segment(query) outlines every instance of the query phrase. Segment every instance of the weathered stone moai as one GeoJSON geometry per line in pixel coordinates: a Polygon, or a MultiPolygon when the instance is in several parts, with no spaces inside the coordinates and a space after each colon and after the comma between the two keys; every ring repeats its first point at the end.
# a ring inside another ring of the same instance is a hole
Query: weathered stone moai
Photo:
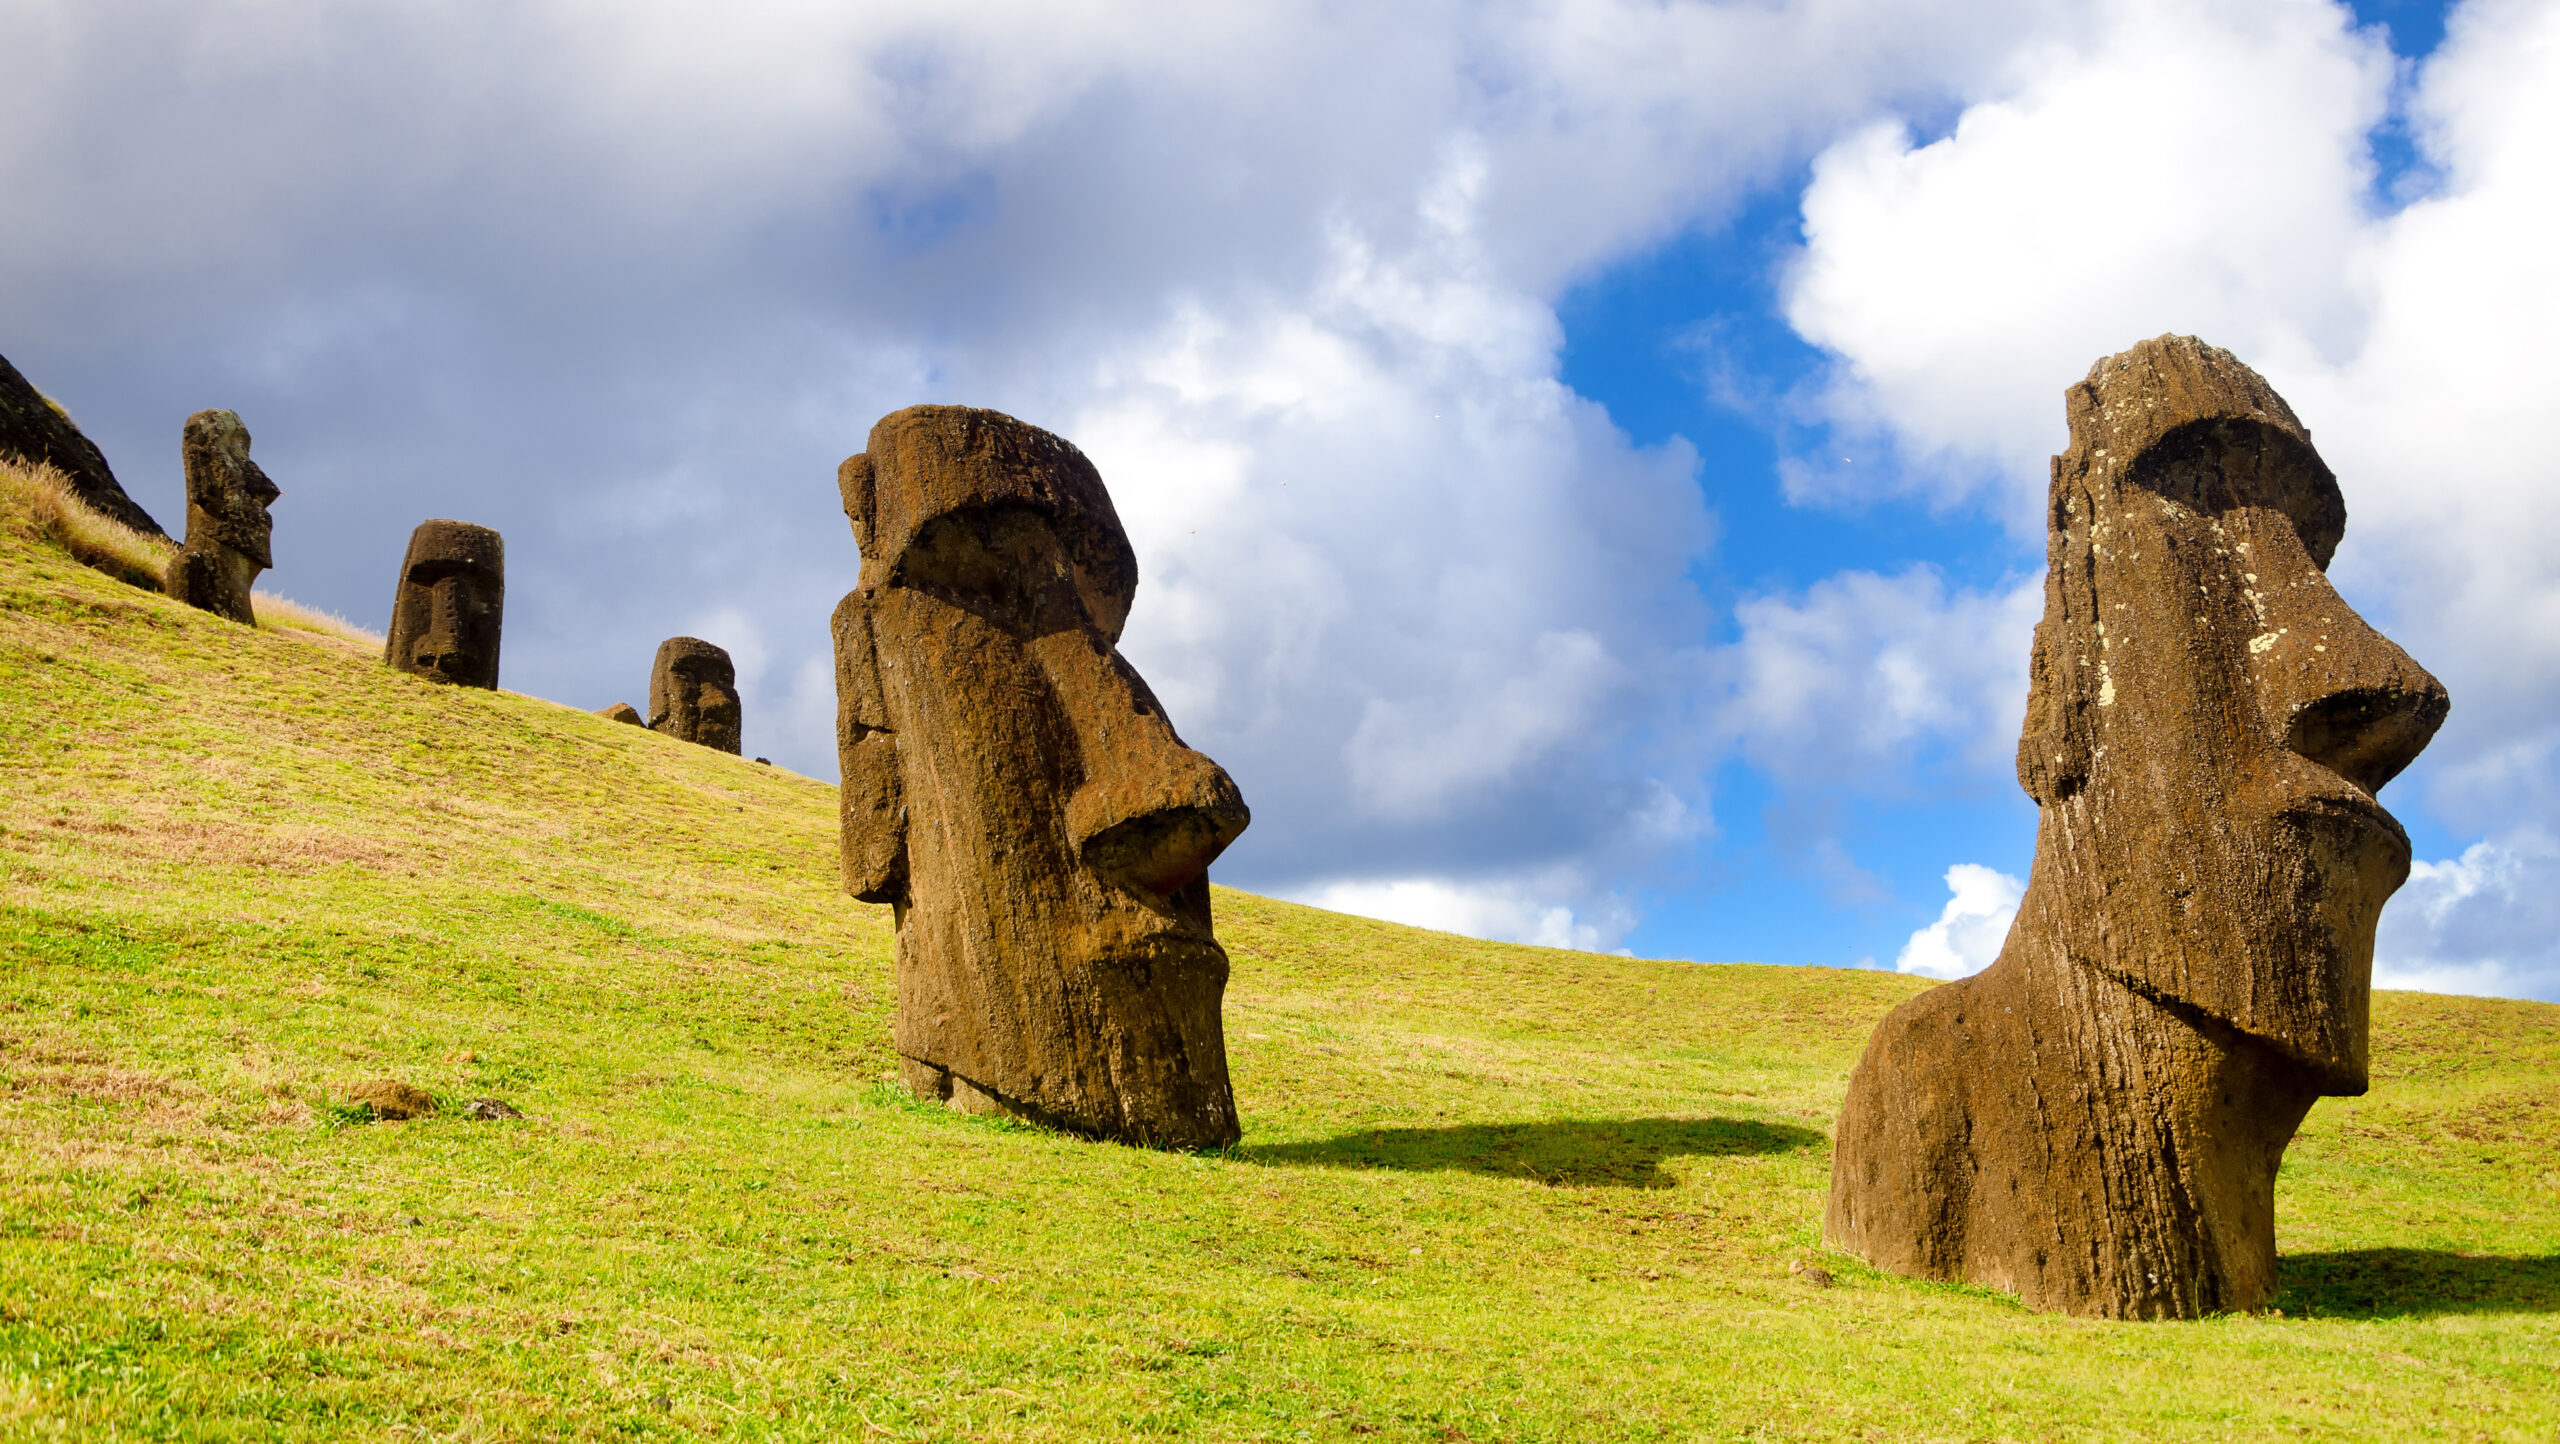
{"type": "Polygon", "coordinates": [[[170,563],[164,589],[175,599],[245,625],[255,625],[251,596],[256,575],[272,567],[270,506],[282,493],[250,457],[251,435],[237,414],[227,410],[205,410],[188,417],[183,430],[182,447],[188,502],[185,541],[170,563]]]}
{"type": "Polygon", "coordinates": [[[650,686],[649,728],[664,734],[735,755],[741,754],[742,712],[731,658],[723,648],[692,637],[675,637],[663,642],[655,657],[650,686]]]}
{"type": "Polygon", "coordinates": [[[1216,1147],[1238,1138],[1220,1015],[1229,962],[1212,934],[1207,866],[1248,825],[1249,812],[1227,773],[1182,743],[1144,682],[1115,649],[1137,585],[1136,559],[1094,466],[1067,441],[993,411],[924,405],[886,416],[839,472],[840,491],[863,557],[859,585],[836,610],[843,870],[854,896],[897,906],[898,999],[894,1041],[910,1088],[970,1111],[1001,1112],[1093,1136],[1180,1147],[1216,1147]]]}
{"type": "Polygon", "coordinates": [[[2067,394],[2071,447],[2052,464],[2045,616],[2035,634],[2019,776],[2041,811],[2031,882],[1999,959],[1984,973],[1922,993],[1882,1022],[1854,1073],[1838,1131],[1826,1233],[1838,1245],[1896,1272],[2011,1289],[2034,1307],[2109,1317],[2187,1317],[2262,1304],[2276,1288],[2272,1193],[2282,1153],[2316,1097],[2366,1091],[2370,965],[2378,911],[2408,873],[2411,846],[2375,794],[2424,749],[2449,707],[2444,688],[2340,599],[2323,574],[2346,522],[2340,489],[2287,404],[2235,357],[2187,337],[2162,337],[2101,361],[2067,394]]]}
{"type": "Polygon", "coordinates": [[[593,714],[606,719],[637,726],[646,726],[646,721],[637,710],[626,703],[616,703],[606,708],[596,709],[593,714]]]}
{"type": "Polygon", "coordinates": [[[502,535],[489,528],[450,519],[424,521],[412,533],[397,583],[385,658],[389,666],[439,683],[493,689],[498,685],[504,598],[504,549],[502,535]]]}

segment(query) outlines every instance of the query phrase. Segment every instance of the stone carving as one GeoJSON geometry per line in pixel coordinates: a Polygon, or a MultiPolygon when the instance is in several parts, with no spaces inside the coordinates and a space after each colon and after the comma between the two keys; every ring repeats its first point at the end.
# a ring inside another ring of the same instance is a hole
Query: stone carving
{"type": "Polygon", "coordinates": [[[235,412],[207,409],[189,417],[183,429],[182,449],[188,500],[185,543],[169,566],[164,590],[175,599],[245,625],[255,625],[251,596],[256,575],[272,566],[270,507],[281,492],[250,457],[251,435],[235,412]]]}
{"type": "Polygon", "coordinates": [[[593,714],[606,719],[637,726],[646,726],[646,721],[637,710],[626,703],[617,703],[605,708],[596,710],[593,714]]]}
{"type": "Polygon", "coordinates": [[[502,536],[492,529],[459,521],[438,519],[421,523],[412,533],[396,588],[385,658],[388,665],[438,683],[493,689],[498,685],[504,596],[504,548],[502,536]]]}
{"type": "Polygon", "coordinates": [[[165,536],[164,529],[124,492],[99,449],[84,435],[68,414],[44,396],[4,357],[0,357],[0,452],[50,464],[63,473],[75,494],[91,509],[147,536],[165,536]]]}
{"type": "Polygon", "coordinates": [[[2339,487],[2286,403],[2233,356],[2188,337],[2162,337],[2101,361],[2067,394],[2071,447],[2052,464],[2045,616],[2035,634],[2019,775],[2041,812],[2026,898],[1994,966],[1911,999],[1881,1024],[1853,1075],[1837,1136],[1827,1235],[1887,1270],[2011,1289],[2034,1307],[2109,1317],[2187,1317],[2262,1304],[2275,1290],[2273,1187],[2282,1153],[2316,1097],[2366,1091],[2370,962],[2379,909],[2409,871],[2410,843],[2374,794],[2421,752],[2448,711],[2444,688],[2342,601],[2323,574],[2346,523],[2339,487]]]}
{"type": "Polygon", "coordinates": [[[1115,649],[1137,585],[1136,560],[1096,469],[1067,441],[993,411],[925,405],[886,416],[839,472],[842,499],[864,557],[858,586],[835,611],[844,878],[855,897],[895,904],[898,933],[897,1049],[910,1088],[968,1110],[1006,1113],[1089,1135],[1170,1146],[1214,1148],[1238,1137],[1220,1011],[1229,962],[1212,934],[1207,867],[1250,820],[1237,788],[1220,767],[1183,744],[1144,682],[1115,649]]]}
{"type": "Polygon", "coordinates": [[[649,728],[664,734],[735,755],[741,754],[741,708],[731,658],[722,648],[696,638],[676,637],[663,642],[655,657],[650,686],[649,728]]]}

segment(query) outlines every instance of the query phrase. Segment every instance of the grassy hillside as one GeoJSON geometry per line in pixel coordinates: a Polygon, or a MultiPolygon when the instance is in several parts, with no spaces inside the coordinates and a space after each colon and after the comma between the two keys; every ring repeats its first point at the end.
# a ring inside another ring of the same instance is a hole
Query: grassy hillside
{"type": "Polygon", "coordinates": [[[1832,1115],[1865,1032],[1919,983],[1876,973],[1683,965],[1478,943],[1221,892],[1221,929],[1236,963],[1227,1017],[1246,1141],[1214,1158],[1083,1143],[912,1104],[890,1088],[887,919],[836,890],[830,787],[531,698],[430,688],[325,632],[239,629],[106,577],[41,544],[0,536],[0,1438],[1374,1439],[2376,1437],[2551,1439],[2560,1416],[2560,1008],[2387,993],[2378,999],[2375,1091],[2315,1109],[2281,1184],[2282,1314],[2135,1326],[2030,1315],[2002,1296],[1879,1276],[1817,1247],[1832,1115]],[[363,1123],[346,1091],[387,1075],[433,1090],[444,1111],[413,1123],[363,1123]],[[520,1121],[475,1121],[461,1105],[488,1096],[523,1110],[520,1121]]]}

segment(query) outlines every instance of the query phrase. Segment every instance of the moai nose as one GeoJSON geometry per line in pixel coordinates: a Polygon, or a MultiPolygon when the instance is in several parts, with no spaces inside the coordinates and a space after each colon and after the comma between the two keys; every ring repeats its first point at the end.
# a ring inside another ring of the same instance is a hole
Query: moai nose
{"type": "Polygon", "coordinates": [[[1069,633],[1038,649],[1051,655],[1049,670],[1074,723],[1085,776],[1066,804],[1066,824],[1084,865],[1106,880],[1155,901],[1167,898],[1191,884],[1249,824],[1250,814],[1233,780],[1213,761],[1182,743],[1144,683],[1115,653],[1069,633]]]}
{"type": "Polygon", "coordinates": [[[2428,744],[2449,712],[2449,694],[2440,682],[2350,608],[2318,572],[2310,572],[2284,587],[2268,587],[2260,596],[2266,630],[2251,642],[2253,670],[2268,721],[2281,730],[2283,746],[2374,794],[2409,765],[2428,744]]]}

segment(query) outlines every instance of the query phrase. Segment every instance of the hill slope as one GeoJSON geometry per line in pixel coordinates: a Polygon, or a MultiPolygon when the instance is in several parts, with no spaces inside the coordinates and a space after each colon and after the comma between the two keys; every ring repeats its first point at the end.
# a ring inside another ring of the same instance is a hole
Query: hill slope
{"type": "Polygon", "coordinates": [[[326,635],[235,628],[11,538],[0,542],[0,1438],[520,1437],[1546,1439],[1737,1437],[2218,1437],[2232,1433],[2548,1438],[2560,1419],[2560,1008],[2387,993],[2378,999],[2375,1092],[2315,1109],[2280,1186],[2284,1315],[2131,1326],[2032,1316],[2001,1296],[1880,1276],[1817,1249],[1831,1116],[1867,1029],[1917,982],[1873,973],[1662,963],[1472,942],[1220,891],[1220,926],[1236,964],[1227,1017],[1246,1142],[1223,1158],[1094,1145],[911,1104],[890,1088],[887,918],[836,889],[830,787],[526,697],[431,688],[326,635]],[[446,1111],[409,1124],[351,1122],[345,1090],[389,1074],[438,1092],[446,1111]],[[459,1104],[490,1095],[522,1109],[521,1121],[472,1121],[459,1104]],[[1804,1261],[1839,1276],[1824,1290],[1790,1275],[1804,1261]]]}

